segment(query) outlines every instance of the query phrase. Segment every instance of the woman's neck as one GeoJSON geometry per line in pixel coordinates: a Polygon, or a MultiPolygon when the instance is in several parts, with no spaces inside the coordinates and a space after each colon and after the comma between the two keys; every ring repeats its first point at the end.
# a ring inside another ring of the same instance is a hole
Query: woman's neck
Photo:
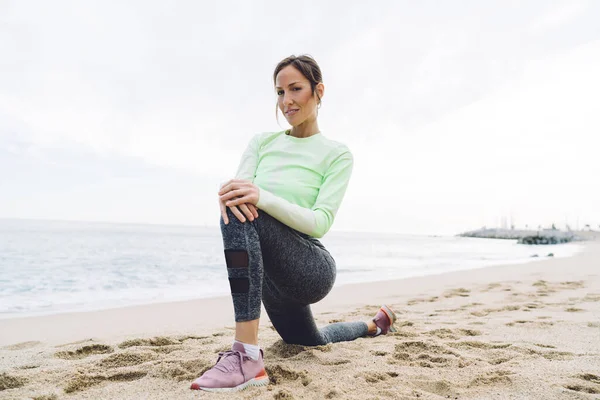
{"type": "Polygon", "coordinates": [[[317,121],[316,120],[307,122],[291,128],[290,135],[295,137],[302,138],[306,138],[311,136],[320,132],[317,121]]]}

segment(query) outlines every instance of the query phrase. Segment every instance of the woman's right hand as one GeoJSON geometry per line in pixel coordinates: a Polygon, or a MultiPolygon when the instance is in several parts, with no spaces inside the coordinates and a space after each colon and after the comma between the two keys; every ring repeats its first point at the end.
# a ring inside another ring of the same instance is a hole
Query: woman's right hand
{"type": "MultiPolygon", "coordinates": [[[[250,203],[245,203],[237,206],[231,206],[229,207],[234,215],[243,223],[246,222],[246,218],[252,221],[256,218],[258,218],[258,212],[256,206],[250,203]]],[[[219,199],[220,210],[225,224],[229,224],[229,219],[226,211],[227,207],[225,203],[230,200],[222,201],[219,199]]],[[[222,184],[221,188],[224,186],[222,184]]]]}

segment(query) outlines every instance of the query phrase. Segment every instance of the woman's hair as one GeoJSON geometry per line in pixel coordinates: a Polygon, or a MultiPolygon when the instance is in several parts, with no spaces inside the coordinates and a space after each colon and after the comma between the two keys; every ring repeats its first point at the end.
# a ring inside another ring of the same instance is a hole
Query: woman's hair
{"type": "MultiPolygon", "coordinates": [[[[322,82],[322,74],[320,68],[315,60],[310,55],[304,55],[296,56],[292,55],[279,62],[275,69],[273,76],[273,81],[275,85],[277,74],[284,68],[289,65],[291,65],[301,72],[304,77],[310,82],[312,93],[314,96],[316,85],[322,82]]],[[[317,92],[318,106],[321,104],[321,99],[317,92]]],[[[277,104],[276,106],[276,117],[277,115],[277,104]]]]}

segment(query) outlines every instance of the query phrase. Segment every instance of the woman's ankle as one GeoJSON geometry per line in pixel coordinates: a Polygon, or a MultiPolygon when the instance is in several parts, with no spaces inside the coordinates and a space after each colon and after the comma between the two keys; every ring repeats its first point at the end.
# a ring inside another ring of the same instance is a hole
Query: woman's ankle
{"type": "Polygon", "coordinates": [[[371,320],[366,322],[368,327],[368,334],[371,335],[375,335],[377,332],[377,327],[375,323],[371,320]]]}
{"type": "Polygon", "coordinates": [[[259,319],[249,321],[237,322],[236,323],[235,340],[244,343],[254,345],[258,345],[258,335],[259,319]]]}

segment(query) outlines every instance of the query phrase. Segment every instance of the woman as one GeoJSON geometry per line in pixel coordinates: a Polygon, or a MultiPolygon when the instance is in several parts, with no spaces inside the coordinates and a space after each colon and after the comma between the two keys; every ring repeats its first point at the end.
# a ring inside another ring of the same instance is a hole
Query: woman
{"type": "Polygon", "coordinates": [[[262,301],[272,324],[286,343],[312,346],[351,340],[368,335],[375,336],[393,331],[394,313],[384,304],[372,321],[336,323],[317,329],[309,306],[327,296],[334,283],[336,274],[335,261],[319,240],[331,227],[348,185],[353,166],[353,156],[345,145],[325,138],[318,128],[317,117],[324,91],[321,72],[315,60],[308,56],[291,56],[281,61],[276,67],[273,78],[278,99],[277,108],[282,112],[292,128],[286,131],[255,135],[242,157],[236,176],[220,188],[221,225],[226,263],[235,312],[236,332],[232,350],[220,353],[216,364],[193,382],[191,388],[212,391],[235,391],[268,384],[269,380],[264,368],[263,354],[258,345],[258,327],[262,301]]]}

